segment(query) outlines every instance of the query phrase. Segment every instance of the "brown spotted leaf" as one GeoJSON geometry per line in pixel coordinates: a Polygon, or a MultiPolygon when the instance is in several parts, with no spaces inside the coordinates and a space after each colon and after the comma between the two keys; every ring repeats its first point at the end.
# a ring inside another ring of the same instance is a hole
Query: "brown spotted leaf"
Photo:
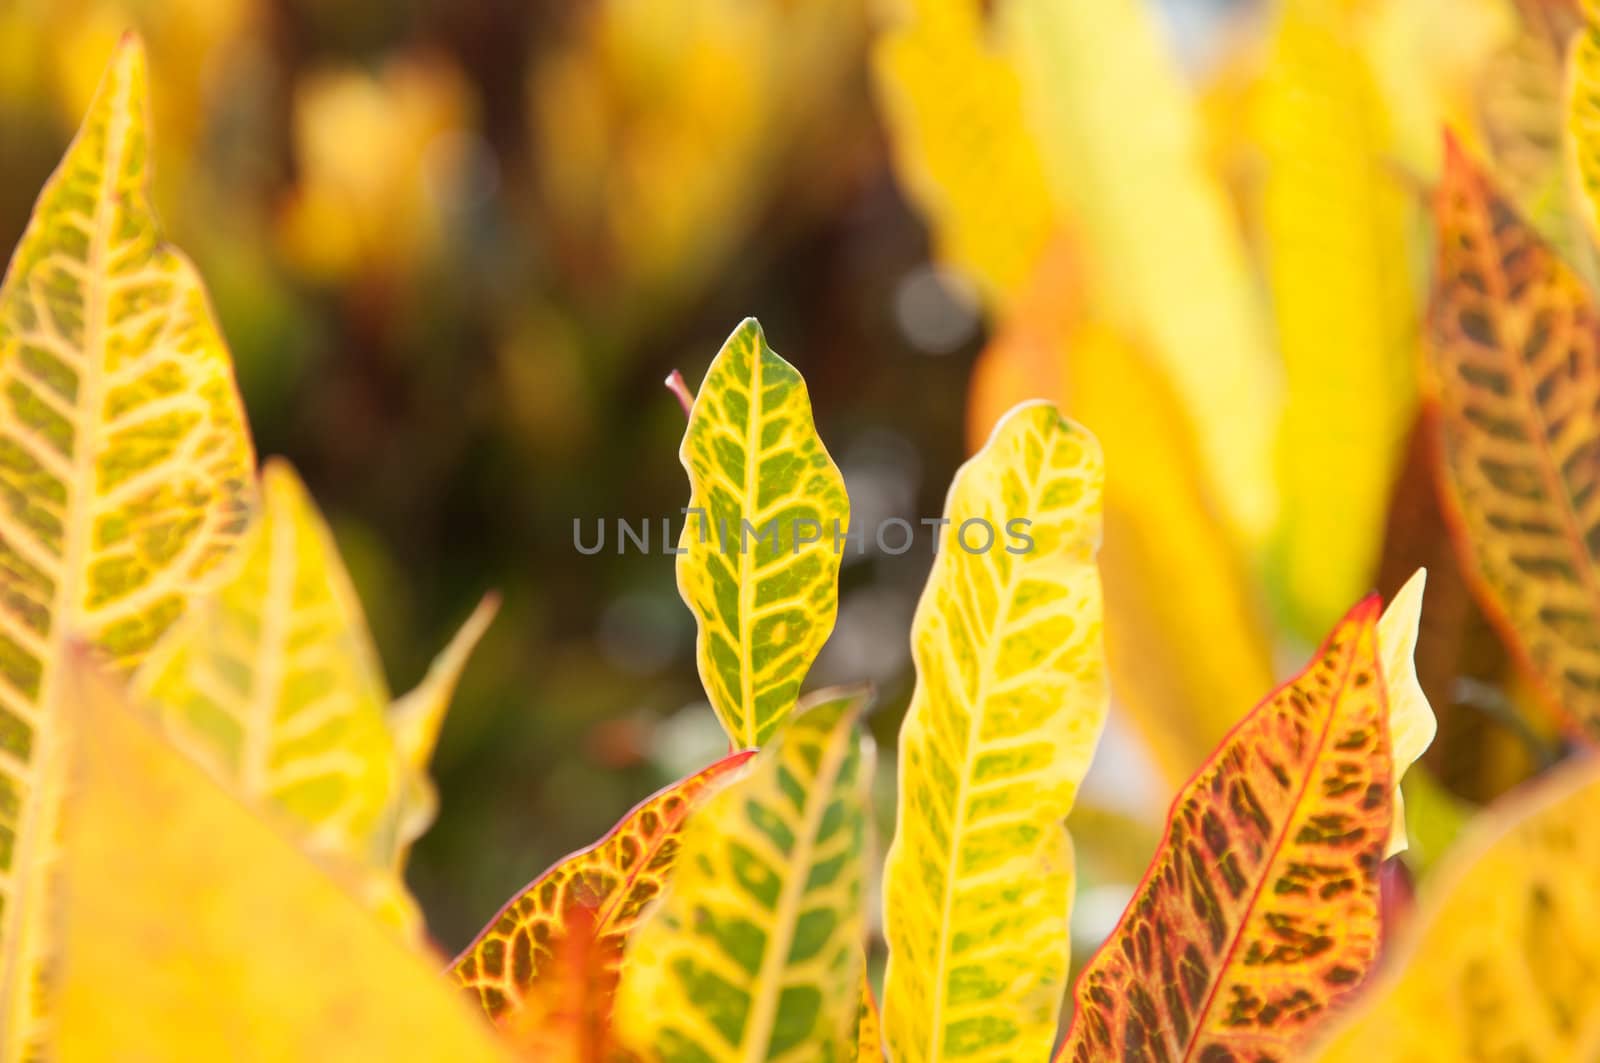
{"type": "Polygon", "coordinates": [[[1600,322],[1586,288],[1452,139],[1435,205],[1439,233],[1437,266],[1426,343],[1445,507],[1464,563],[1481,603],[1554,705],[1592,736],[1600,736],[1600,571],[1594,554],[1600,538],[1600,322]]]}
{"type": "Polygon", "coordinates": [[[1329,1011],[1357,988],[1376,959],[1380,943],[1378,870],[1390,829],[1393,776],[1377,623],[1380,605],[1374,596],[1356,606],[1332,632],[1310,667],[1247,715],[1175,799],[1162,845],[1115,932],[1088,964],[1077,983],[1075,1017],[1060,1058],[1085,1063],[1114,1059],[1271,1062],[1290,1059],[1329,1011]]]}
{"type": "Polygon", "coordinates": [[[510,1026],[531,1000],[539,1007],[549,1006],[551,995],[541,984],[548,966],[552,978],[563,978],[563,965],[552,965],[570,928],[565,923],[570,912],[589,911],[585,932],[594,938],[594,951],[608,950],[606,996],[614,994],[619,953],[611,947],[626,936],[646,905],[658,894],[677,852],[679,827],[698,802],[732,778],[753,753],[742,750],[656,793],[632,810],[600,841],[561,860],[512,899],[455,961],[450,970],[459,983],[471,990],[491,1019],[501,1026],[510,1026]]]}

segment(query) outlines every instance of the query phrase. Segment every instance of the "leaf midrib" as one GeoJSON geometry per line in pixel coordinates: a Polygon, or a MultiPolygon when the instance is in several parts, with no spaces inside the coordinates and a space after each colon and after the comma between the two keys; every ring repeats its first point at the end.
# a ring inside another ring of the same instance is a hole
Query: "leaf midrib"
{"type": "MultiPolygon", "coordinates": [[[[800,900],[805,894],[818,830],[835,791],[842,766],[849,755],[855,734],[852,712],[834,724],[828,739],[828,749],[806,791],[808,798],[795,853],[788,862],[792,871],[786,877],[774,915],[775,933],[763,955],[761,966],[754,984],[763,990],[756,998],[754,1012],[743,1041],[745,1060],[749,1063],[761,1063],[769,1059],[770,1043],[782,986],[780,979],[792,947],[800,900]]],[[[783,767],[780,760],[774,767],[775,772],[783,767]]]]}
{"type": "MultiPolygon", "coordinates": [[[[983,691],[992,684],[994,664],[1002,638],[994,637],[1001,625],[1001,618],[1010,613],[1021,560],[1012,563],[1006,577],[1003,594],[997,596],[994,626],[980,656],[980,668],[968,724],[966,751],[955,798],[949,857],[946,862],[939,928],[939,954],[934,974],[935,982],[930,1035],[933,1039],[928,1058],[931,1063],[938,1063],[944,1058],[943,1015],[947,995],[950,940],[950,919],[954,901],[954,887],[960,852],[960,841],[965,829],[966,798],[972,773],[973,749],[980,745],[981,717],[979,706],[986,700],[983,691]]],[[[1052,450],[1048,434],[1041,432],[1041,461],[1038,479],[1026,482],[1027,511],[1032,512],[1036,503],[1038,487],[1051,463],[1052,450]]]]}
{"type": "MultiPolygon", "coordinates": [[[[45,879],[44,861],[37,856],[46,817],[54,818],[50,805],[60,797],[53,720],[58,681],[72,637],[91,634],[77,629],[86,612],[79,609],[89,553],[94,463],[98,445],[106,322],[105,263],[108,256],[111,224],[108,215],[125,151],[130,117],[127,98],[131,74],[125,62],[113,66],[115,83],[108,106],[99,186],[91,221],[84,280],[83,363],[76,406],[71,467],[72,483],[68,485],[63,546],[51,614],[48,658],[43,665],[33,750],[33,790],[21,807],[13,859],[17,886],[7,910],[4,936],[0,941],[0,1027],[9,1032],[0,1055],[9,1058],[31,1028],[28,987],[32,957],[43,952],[38,940],[43,933],[37,907],[45,879]]],[[[51,183],[64,179],[84,136],[79,131],[51,183]]],[[[60,186],[50,187],[47,195],[60,195],[60,186]]]]}
{"type": "MultiPolygon", "coordinates": [[[[1244,936],[1244,930],[1256,909],[1271,870],[1277,863],[1289,834],[1289,826],[1296,812],[1301,808],[1315,772],[1309,769],[1299,773],[1299,784],[1268,859],[1261,865],[1263,870],[1253,887],[1242,917],[1236,926],[1227,950],[1216,968],[1217,974],[1195,1016],[1188,1042],[1184,1045],[1180,1063],[1190,1063],[1192,1055],[1206,1028],[1206,1020],[1244,936]]],[[[1356,644],[1345,658],[1333,699],[1316,742],[1316,752],[1311,761],[1313,768],[1322,758],[1334,719],[1339,716],[1351,673],[1362,639],[1372,639],[1374,657],[1376,653],[1375,621],[1368,616],[1354,634],[1356,644]]],[[[1380,682],[1378,688],[1385,703],[1379,714],[1380,720],[1387,716],[1387,695],[1380,682]]],[[[1230,743],[1225,741],[1219,752],[1227,749],[1230,743]]]]}

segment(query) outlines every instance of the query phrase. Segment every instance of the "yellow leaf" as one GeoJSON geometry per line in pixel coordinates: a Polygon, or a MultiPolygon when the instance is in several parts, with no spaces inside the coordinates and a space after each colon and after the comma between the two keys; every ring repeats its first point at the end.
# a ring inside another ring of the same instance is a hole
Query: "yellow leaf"
{"type": "Polygon", "coordinates": [[[388,727],[407,778],[397,824],[396,869],[403,867],[409,846],[431,824],[437,810],[437,794],[427,771],[442,724],[461,676],[473,652],[499,609],[499,595],[491,593],[485,596],[448,645],[436,657],[418,686],[392,703],[387,714],[388,727]]]}
{"type": "Polygon", "coordinates": [[[66,639],[79,635],[118,670],[131,669],[182,612],[186,596],[203,585],[246,524],[254,461],[227,354],[197,275],[181,254],[163,242],[148,201],[149,159],[145,63],[141,45],[129,38],[120,47],[79,133],[42,193],[0,288],[0,603],[0,1014],[0,1058],[24,1057],[37,1036],[35,978],[43,950],[44,888],[48,841],[56,835],[58,758],[55,707],[66,639]]]}
{"type": "Polygon", "coordinates": [[[1251,543],[1266,534],[1276,513],[1270,458],[1279,405],[1277,368],[1243,246],[1220,182],[1206,168],[1196,107],[1157,30],[1152,9],[1140,0],[1009,0],[997,16],[1021,77],[1023,98],[1055,200],[1083,237],[1092,306],[1115,327],[1148,341],[1152,357],[1168,375],[1192,422],[1209,485],[1233,528],[1251,543]]]}
{"type": "Polygon", "coordinates": [[[1002,306],[1027,283],[1056,223],[1038,151],[1026,123],[1017,74],[1008,57],[989,38],[981,0],[911,0],[900,18],[883,31],[874,51],[876,83],[901,181],[929,220],[939,257],[971,279],[988,302],[1002,306]]]}
{"type": "Polygon", "coordinates": [[[388,692],[358,601],[329,532],[295,474],[286,464],[274,461],[263,470],[261,512],[216,590],[195,600],[133,678],[138,696],[158,707],[162,723],[175,742],[240,793],[276,805],[302,826],[313,850],[339,854],[363,865],[386,866],[393,849],[393,825],[400,786],[399,760],[384,721],[388,692]]]}
{"type": "Polygon", "coordinates": [[[1572,45],[1568,79],[1567,141],[1577,186],[1580,191],[1580,211],[1592,240],[1600,240],[1600,11],[1592,7],[1586,8],[1586,25],[1572,45]]]}
{"type": "Polygon", "coordinates": [[[869,762],[854,724],[869,693],[858,689],[814,693],[741,775],[691,814],[682,831],[679,853],[660,905],[631,938],[616,999],[616,1022],[625,1042],[649,1061],[698,1060],[708,1063],[848,1059],[857,1049],[863,963],[863,866],[869,762]]]}
{"type": "Polygon", "coordinates": [[[72,798],[67,809],[62,884],[65,896],[57,1052],[64,1063],[240,1060],[507,1059],[486,1027],[427,957],[410,951],[286,838],[213,782],[195,763],[168,744],[91,669],[78,666],[68,676],[64,698],[75,726],[72,798]]]}
{"type": "Polygon", "coordinates": [[[804,677],[834,625],[837,607],[837,578],[850,511],[842,477],[816,433],[806,387],[799,373],[768,346],[758,323],[749,318],[734,331],[711,364],[692,409],[679,455],[692,483],[689,512],[679,544],[677,576],[681,596],[697,617],[699,671],[712,706],[737,749],[764,745],[793,707],[804,677]]]}
{"type": "Polygon", "coordinates": [[[1375,574],[1392,485],[1416,408],[1416,344],[1420,326],[1421,301],[1412,234],[1420,227],[1421,198],[1405,183],[1393,160],[1388,112],[1363,51],[1358,20],[1347,0],[1291,0],[1282,6],[1265,78],[1257,89],[1254,123],[1265,164],[1260,206],[1279,343],[1285,367],[1286,404],[1276,451],[1282,510],[1273,551],[1279,586],[1302,633],[1326,631],[1352,599],[1369,588],[1375,574]]]}
{"type": "Polygon", "coordinates": [[[1478,817],[1448,857],[1424,883],[1410,931],[1397,945],[1389,976],[1375,985],[1319,1059],[1324,1063],[1451,1063],[1471,1059],[1573,1061],[1594,1059],[1600,1034],[1600,933],[1594,918],[1595,897],[1600,895],[1600,767],[1591,761],[1570,764],[1478,817]]]}
{"type": "Polygon", "coordinates": [[[884,872],[884,913],[889,952],[882,1025],[888,1050],[897,1061],[1045,1059],[1053,1042],[1068,969],[1068,925],[1074,877],[1071,843],[1063,825],[1103,727],[1107,697],[1101,637],[1101,593],[1094,555],[1099,543],[1103,463],[1095,439],[1045,403],[1022,405],[1000,422],[987,446],[957,472],[944,512],[949,522],[913,624],[912,645],[918,680],[901,733],[897,829],[884,872]]]}
{"type": "Polygon", "coordinates": [[[1404,802],[1399,785],[1408,769],[1429,747],[1437,731],[1437,721],[1418,680],[1414,658],[1426,579],[1426,571],[1419,568],[1395,595],[1382,614],[1377,626],[1380,668],[1386,686],[1389,731],[1395,778],[1394,809],[1390,838],[1384,854],[1386,858],[1405,850],[1408,845],[1404,802]]]}

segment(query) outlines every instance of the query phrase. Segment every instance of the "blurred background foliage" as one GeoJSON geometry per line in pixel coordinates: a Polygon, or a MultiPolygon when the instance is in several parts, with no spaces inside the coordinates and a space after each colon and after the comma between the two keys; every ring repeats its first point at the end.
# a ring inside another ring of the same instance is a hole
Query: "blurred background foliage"
{"type": "MultiPolygon", "coordinates": [[[[149,45],[157,152],[156,198],[170,235],[199,265],[230,343],[260,452],[290,457],[335,527],[395,689],[408,689],[485,589],[500,588],[505,605],[468,671],[433,764],[443,807],[412,858],[410,877],[441,947],[459,949],[505,899],[562,853],[590,842],[655,787],[708,761],[723,745],[694,673],[692,617],[679,600],[659,528],[688,498],[676,453],[684,415],[660,382],[676,366],[694,386],[723,338],[745,315],[759,316],[773,345],[807,376],[821,434],[845,473],[858,524],[938,515],[952,473],[969,449],[968,381],[992,330],[985,283],[936,264],[929,234],[902,189],[871,58],[874,31],[897,5],[848,0],[336,0],[0,0],[0,248],[13,246],[121,31],[137,27],[149,45]],[[579,555],[573,528],[651,521],[651,550],[579,555]]],[[[1551,741],[1508,707],[1522,700],[1498,646],[1453,572],[1419,443],[1413,442],[1389,516],[1384,557],[1358,559],[1355,579],[1391,592],[1421,560],[1435,566],[1420,662],[1442,720],[1438,801],[1485,799],[1529,773],[1551,741]]],[[[1259,177],[1258,146],[1239,109],[1256,89],[1265,13],[1244,0],[1151,0],[1202,120],[1205,161],[1241,202],[1259,177]]],[[[911,684],[907,631],[929,562],[926,534],[909,554],[846,553],[838,626],[811,683],[873,679],[881,694],[871,729],[890,750],[911,684]]],[[[1088,886],[1080,916],[1108,927],[1152,851],[1168,788],[1146,751],[1114,727],[1074,825],[1088,886]]],[[[1437,161],[1436,116],[1471,106],[1474,19],[1488,4],[1395,4],[1374,66],[1380,83],[1425,59],[1436,100],[1394,92],[1392,165],[1420,185],[1437,161]],[[1440,18],[1454,21],[1461,54],[1427,36],[1440,18]]],[[[1271,617],[1278,674],[1304,658],[1308,628],[1255,542],[1247,563],[1267,574],[1259,608],[1271,617]]],[[[1508,141],[1534,196],[1548,169],[1536,136],[1508,141]]],[[[1506,53],[1507,76],[1537,79],[1546,65],[1506,53]]],[[[892,771],[880,771],[883,816],[892,808],[892,771]]],[[[1411,407],[1403,403],[1393,433],[1409,431],[1411,407]]],[[[1155,672],[1173,647],[1151,644],[1155,672]]]]}

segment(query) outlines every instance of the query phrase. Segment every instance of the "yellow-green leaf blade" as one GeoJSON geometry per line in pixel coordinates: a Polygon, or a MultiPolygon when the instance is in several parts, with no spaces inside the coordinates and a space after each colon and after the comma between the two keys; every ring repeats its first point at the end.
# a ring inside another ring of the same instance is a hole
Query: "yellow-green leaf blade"
{"type": "Polygon", "coordinates": [[[160,720],[174,741],[244,796],[281,808],[303,831],[310,849],[344,857],[364,867],[389,868],[393,862],[395,817],[402,785],[401,765],[383,716],[389,699],[358,601],[328,530],[297,477],[285,463],[272,462],[263,471],[261,511],[216,589],[198,598],[134,676],[134,690],[158,709],[160,720]]]}
{"type": "Polygon", "coordinates": [[[1042,165],[1022,108],[1021,89],[1013,64],[986,37],[984,5],[978,0],[918,0],[906,6],[906,18],[884,28],[873,54],[876,84],[901,182],[928,218],[940,258],[970,278],[987,302],[1004,306],[1026,285],[1057,221],[1042,165]]]}
{"type": "Polygon", "coordinates": [[[863,865],[867,762],[854,724],[867,694],[862,691],[823,691],[813,696],[750,762],[749,771],[692,815],[682,834],[681,850],[663,901],[631,941],[617,998],[617,1025],[626,1042],[648,1060],[799,1061],[852,1058],[856,1050],[863,960],[863,865]]]}
{"type": "Polygon", "coordinates": [[[1318,1059],[1326,1063],[1450,1063],[1470,1059],[1580,1060],[1594,1058],[1600,1021],[1600,926],[1594,919],[1595,896],[1600,896],[1600,769],[1591,761],[1569,765],[1480,816],[1423,885],[1411,931],[1396,948],[1392,974],[1377,984],[1318,1059]]]}
{"type": "Polygon", "coordinates": [[[1068,924],[1074,876],[1069,839],[1063,825],[1103,727],[1107,696],[1101,634],[1101,588],[1093,557],[1100,538],[1103,465],[1095,438],[1044,403],[1021,406],[1000,422],[986,447],[958,471],[946,505],[948,528],[913,623],[912,647],[919,680],[902,730],[897,831],[885,865],[884,907],[889,956],[882,1015],[886,1047],[897,1061],[1045,1059],[1053,1042],[1068,969],[1068,924]],[[960,537],[967,521],[987,521],[998,537],[990,550],[970,551],[960,537]],[[1002,530],[1014,519],[1030,520],[1031,550],[1010,554],[1002,530]]]}
{"type": "Polygon", "coordinates": [[[1259,88],[1254,124],[1265,165],[1260,205],[1279,344],[1285,368],[1286,403],[1276,450],[1282,509],[1272,555],[1284,593],[1302,632],[1315,637],[1334,623],[1349,602],[1369,587],[1375,572],[1391,488],[1416,406],[1415,344],[1422,312],[1411,237],[1421,222],[1418,198],[1389,159],[1394,141],[1388,113],[1358,31],[1364,20],[1339,0],[1291,0],[1281,6],[1266,77],[1259,88]]]}
{"type": "Polygon", "coordinates": [[[473,652],[499,610],[499,595],[487,594],[444,649],[436,657],[418,686],[392,703],[386,717],[405,780],[396,822],[395,869],[402,870],[412,842],[428,829],[437,813],[438,799],[428,768],[446,714],[457,686],[473,652]]]}
{"type": "Polygon", "coordinates": [[[122,43],[78,134],[41,195],[0,288],[0,734],[0,898],[0,1056],[18,1055],[35,1038],[38,1004],[31,989],[42,949],[44,851],[55,830],[54,705],[67,638],[80,635],[119,669],[131,669],[182,611],[186,595],[202,583],[244,527],[254,460],[226,351],[194,269],[163,241],[148,199],[150,153],[144,55],[136,39],[122,43]]]}
{"type": "Polygon", "coordinates": [[[185,1063],[237,1058],[326,1060],[431,1059],[502,1061],[508,1058],[482,1023],[424,955],[409,950],[292,842],[240,804],[123,702],[110,685],[79,668],[69,676],[67,692],[76,734],[72,796],[68,808],[62,884],[65,894],[57,1052],[63,1061],[147,1059],[185,1063]]]}
{"type": "Polygon", "coordinates": [[[1273,522],[1277,505],[1269,461],[1279,406],[1277,366],[1244,247],[1220,181],[1205,165],[1196,106],[1159,31],[1154,10],[1141,0],[1008,0],[998,11],[999,36],[1014,63],[1053,198],[1087,247],[1085,285],[1097,310],[1116,327],[1149,342],[1151,354],[1171,380],[1193,425],[1209,484],[1230,526],[1250,543],[1261,539],[1273,522]]]}
{"type": "Polygon", "coordinates": [[[758,323],[749,318],[735,330],[711,364],[692,409],[680,456],[691,482],[690,510],[681,539],[676,571],[680,593],[697,618],[699,672],[713,707],[737,749],[759,747],[775,732],[795,703],[802,680],[832,629],[837,609],[837,578],[849,509],[842,476],[817,436],[805,385],[800,375],[768,346],[758,323]]]}
{"type": "Polygon", "coordinates": [[[1600,8],[1591,3],[1585,5],[1585,27],[1579,32],[1571,50],[1569,62],[1566,136],[1570,149],[1570,158],[1580,194],[1580,210],[1592,239],[1600,241],[1600,8]]]}

